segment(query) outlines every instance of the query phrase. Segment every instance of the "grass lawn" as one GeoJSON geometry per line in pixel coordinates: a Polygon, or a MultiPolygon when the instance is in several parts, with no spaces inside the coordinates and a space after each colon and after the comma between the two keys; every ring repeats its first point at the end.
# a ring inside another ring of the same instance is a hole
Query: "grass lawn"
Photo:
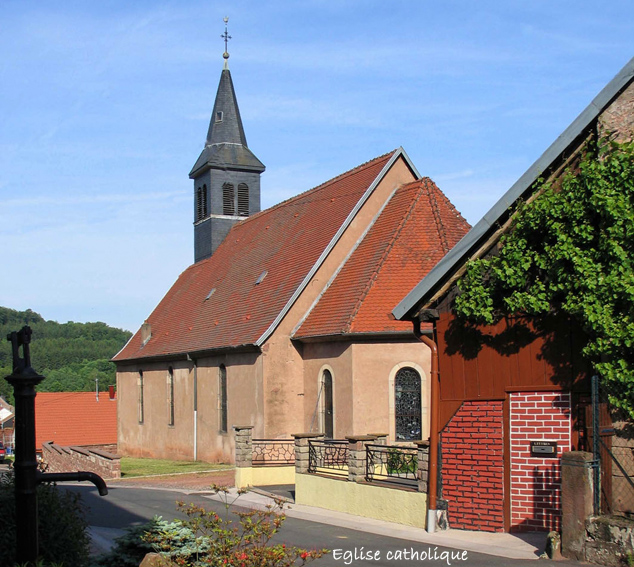
{"type": "Polygon", "coordinates": [[[190,473],[231,468],[233,465],[219,464],[214,464],[202,462],[178,461],[158,459],[141,458],[121,457],[121,473],[123,478],[128,477],[128,478],[140,476],[162,475],[178,473],[190,473]]]}

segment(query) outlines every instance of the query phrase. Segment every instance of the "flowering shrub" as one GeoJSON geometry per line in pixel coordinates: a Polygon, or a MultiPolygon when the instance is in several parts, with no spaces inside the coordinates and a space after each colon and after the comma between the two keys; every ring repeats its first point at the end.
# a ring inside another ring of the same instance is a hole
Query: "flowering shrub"
{"type": "Polygon", "coordinates": [[[225,506],[226,513],[224,518],[214,512],[193,504],[178,503],[179,508],[188,518],[184,520],[178,520],[166,526],[161,530],[148,532],[144,537],[144,541],[151,544],[156,551],[169,558],[176,565],[184,567],[202,567],[210,565],[228,567],[281,567],[300,566],[323,555],[327,550],[314,550],[310,551],[283,544],[274,544],[270,541],[280,529],[285,519],[282,509],[282,501],[278,501],[264,510],[254,510],[233,513],[237,520],[230,517],[229,511],[234,502],[245,491],[241,489],[231,502],[228,488],[213,486],[214,492],[220,496],[225,506]]]}

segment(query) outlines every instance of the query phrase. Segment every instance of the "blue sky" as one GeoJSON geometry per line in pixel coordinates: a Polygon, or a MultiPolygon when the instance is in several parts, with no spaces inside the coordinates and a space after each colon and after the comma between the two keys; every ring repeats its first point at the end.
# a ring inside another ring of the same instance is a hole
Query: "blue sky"
{"type": "Polygon", "coordinates": [[[0,1],[0,306],[39,311],[46,319],[103,322],[135,331],[184,269],[193,261],[193,186],[187,175],[203,147],[223,61],[223,16],[229,16],[230,66],[249,146],[267,168],[262,178],[262,204],[265,208],[402,145],[422,175],[431,177],[473,225],[634,55],[634,10],[631,0],[591,1],[466,1],[386,0],[218,1],[0,1]]]}

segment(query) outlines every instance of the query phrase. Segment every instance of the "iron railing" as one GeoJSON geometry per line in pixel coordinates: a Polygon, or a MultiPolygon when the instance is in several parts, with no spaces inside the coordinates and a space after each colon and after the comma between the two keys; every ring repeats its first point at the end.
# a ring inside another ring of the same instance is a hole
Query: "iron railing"
{"type": "Polygon", "coordinates": [[[348,448],[349,444],[347,441],[331,440],[309,440],[309,463],[308,472],[333,476],[344,477],[348,477],[348,457],[349,453],[348,448]]]}
{"type": "Polygon", "coordinates": [[[252,442],[252,462],[253,466],[291,466],[295,464],[295,444],[293,439],[254,439],[252,442]]]}
{"type": "Polygon", "coordinates": [[[418,488],[418,449],[414,447],[390,446],[367,444],[366,449],[366,480],[369,482],[390,484],[405,487],[418,488]]]}

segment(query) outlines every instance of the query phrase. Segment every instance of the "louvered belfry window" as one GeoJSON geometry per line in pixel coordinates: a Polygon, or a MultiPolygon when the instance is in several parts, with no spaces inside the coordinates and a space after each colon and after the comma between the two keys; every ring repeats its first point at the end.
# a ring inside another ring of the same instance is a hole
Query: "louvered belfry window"
{"type": "Polygon", "coordinates": [[[202,204],[201,208],[202,210],[202,218],[206,218],[208,213],[207,198],[207,186],[203,184],[202,195],[202,204]]]}
{"type": "Polygon", "coordinates": [[[421,378],[418,372],[412,368],[408,367],[403,367],[396,373],[394,385],[395,391],[395,424],[396,440],[419,440],[421,437],[422,424],[421,417],[421,378]]]}
{"type": "Polygon", "coordinates": [[[204,186],[197,189],[196,200],[196,219],[201,220],[207,217],[207,188],[205,184],[204,186]]]}
{"type": "Polygon", "coordinates": [[[234,188],[233,184],[225,183],[223,186],[223,215],[235,215],[235,201],[234,188]]]}
{"type": "Polygon", "coordinates": [[[241,182],[238,186],[238,216],[249,216],[249,189],[247,185],[241,182]]]}
{"type": "Polygon", "coordinates": [[[196,220],[200,220],[202,217],[202,188],[198,186],[196,194],[196,220]]]}

